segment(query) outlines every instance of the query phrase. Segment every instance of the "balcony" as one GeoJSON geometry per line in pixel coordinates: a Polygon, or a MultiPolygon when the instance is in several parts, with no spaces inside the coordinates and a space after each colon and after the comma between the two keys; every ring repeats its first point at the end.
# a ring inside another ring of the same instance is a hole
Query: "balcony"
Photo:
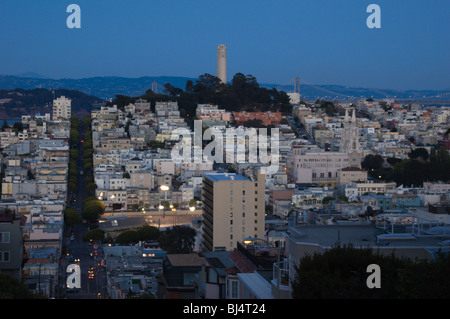
{"type": "Polygon", "coordinates": [[[288,263],[287,259],[282,260],[279,265],[276,263],[273,264],[273,274],[272,285],[275,287],[279,287],[280,290],[289,290],[289,272],[288,263]],[[279,284],[278,283],[278,278],[280,279],[279,284]]]}

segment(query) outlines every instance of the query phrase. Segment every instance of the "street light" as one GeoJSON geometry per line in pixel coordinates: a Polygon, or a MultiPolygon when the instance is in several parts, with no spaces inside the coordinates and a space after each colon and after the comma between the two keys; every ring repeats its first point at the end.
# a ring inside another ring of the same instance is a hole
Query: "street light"
{"type": "Polygon", "coordinates": [[[175,226],[176,222],[175,224],[176,217],[176,213],[175,215],[176,210],[177,209],[172,206],[174,205],[170,205],[172,213],[173,213],[173,226],[175,226]]]}
{"type": "Polygon", "coordinates": [[[114,194],[110,196],[111,201],[112,211],[114,214],[114,201],[115,195],[114,194]]]}

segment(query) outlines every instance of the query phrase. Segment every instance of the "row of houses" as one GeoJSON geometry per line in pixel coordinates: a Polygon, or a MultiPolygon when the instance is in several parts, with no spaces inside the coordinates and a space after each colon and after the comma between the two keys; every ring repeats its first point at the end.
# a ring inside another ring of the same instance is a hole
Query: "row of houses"
{"type": "Polygon", "coordinates": [[[24,115],[21,120],[22,130],[18,130],[12,127],[6,128],[1,132],[2,136],[9,136],[8,140],[2,139],[2,168],[1,172],[2,178],[0,208],[0,238],[0,254],[2,258],[0,265],[0,272],[9,274],[25,284],[30,291],[50,297],[54,297],[58,295],[62,278],[62,274],[59,268],[62,251],[62,246],[64,230],[64,211],[67,200],[67,186],[69,155],[70,111],[70,100],[62,97],[54,101],[54,113],[52,119],[50,114],[40,115],[24,115]]]}

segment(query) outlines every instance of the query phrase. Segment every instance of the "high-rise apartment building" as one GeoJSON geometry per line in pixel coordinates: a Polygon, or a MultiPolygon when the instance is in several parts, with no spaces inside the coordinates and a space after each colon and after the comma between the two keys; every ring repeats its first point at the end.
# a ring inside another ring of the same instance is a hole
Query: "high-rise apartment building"
{"type": "Polygon", "coordinates": [[[265,223],[265,175],[261,173],[257,174],[256,180],[251,179],[242,175],[227,173],[206,174],[203,179],[202,198],[203,220],[201,250],[206,251],[232,250],[236,248],[237,242],[242,242],[248,237],[264,239],[265,223]]]}
{"type": "Polygon", "coordinates": [[[71,100],[65,97],[66,96],[61,96],[53,101],[53,120],[70,120],[71,114],[71,100]]]}
{"type": "Polygon", "coordinates": [[[221,81],[222,83],[226,84],[227,82],[227,63],[226,46],[223,44],[219,44],[217,50],[217,76],[221,81]]]}

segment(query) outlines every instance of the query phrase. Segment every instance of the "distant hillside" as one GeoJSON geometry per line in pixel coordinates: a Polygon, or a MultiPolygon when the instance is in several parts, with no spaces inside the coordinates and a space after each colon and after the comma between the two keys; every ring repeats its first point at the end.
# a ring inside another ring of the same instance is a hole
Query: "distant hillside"
{"type": "MultiPolygon", "coordinates": [[[[155,93],[163,93],[165,83],[169,83],[173,86],[184,90],[189,79],[195,83],[199,78],[194,78],[170,76],[149,76],[136,78],[116,77],[97,77],[78,79],[51,79],[28,72],[20,76],[0,75],[0,89],[11,90],[18,88],[29,89],[39,88],[52,89],[66,89],[79,91],[91,96],[96,96],[105,100],[113,99],[116,95],[133,96],[140,96],[145,94],[147,90],[152,89],[153,83],[157,83],[157,88],[155,93]]],[[[316,85],[305,83],[301,83],[301,93],[304,100],[315,101],[316,99],[335,100],[354,100],[362,98],[371,98],[375,99],[390,98],[404,100],[450,100],[450,90],[407,90],[403,91],[388,89],[364,88],[335,85],[316,85]]],[[[266,84],[260,83],[260,87],[275,88],[280,91],[292,92],[294,88],[294,83],[288,85],[272,84],[268,83],[266,84]]]]}
{"type": "Polygon", "coordinates": [[[67,89],[80,91],[88,95],[96,96],[106,100],[113,99],[116,95],[137,96],[144,94],[147,90],[152,89],[152,82],[158,83],[157,89],[158,93],[162,93],[164,83],[169,83],[184,90],[187,80],[195,81],[197,79],[182,77],[171,77],[167,76],[151,77],[130,78],[122,77],[96,77],[80,79],[54,79],[0,75],[0,89],[10,90],[18,88],[29,89],[37,88],[56,89],[67,89]]]}
{"type": "Polygon", "coordinates": [[[28,90],[24,89],[15,89],[11,90],[0,90],[0,119],[17,119],[24,115],[33,115],[38,113],[43,114],[48,113],[52,114],[52,105],[53,99],[62,96],[72,99],[72,114],[83,115],[91,112],[92,108],[97,104],[105,103],[105,101],[97,97],[86,95],[85,93],[74,90],[62,89],[57,89],[53,91],[46,89],[32,89],[28,90]]]}

